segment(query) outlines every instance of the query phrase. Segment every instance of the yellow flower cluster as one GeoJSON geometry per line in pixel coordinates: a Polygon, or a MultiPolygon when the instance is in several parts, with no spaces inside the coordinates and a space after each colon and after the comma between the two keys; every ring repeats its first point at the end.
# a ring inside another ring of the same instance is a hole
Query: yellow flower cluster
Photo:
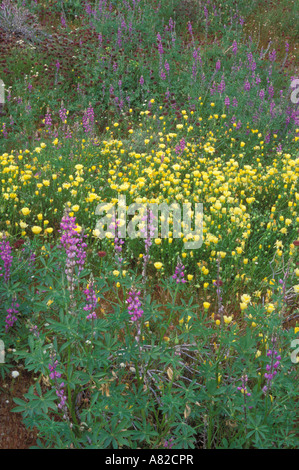
{"type": "MultiPolygon", "coordinates": [[[[287,153],[278,155],[268,165],[263,160],[263,148],[260,132],[252,134],[257,141],[252,144],[238,143],[232,135],[233,129],[220,125],[213,132],[201,122],[197,135],[189,122],[190,117],[183,109],[181,122],[175,122],[175,131],[167,132],[166,117],[160,120],[160,130],[156,125],[156,114],[143,113],[140,129],[126,135],[122,140],[116,139],[110,129],[110,137],[94,146],[88,140],[73,157],[71,166],[66,155],[62,156],[63,148],[58,146],[55,138],[51,147],[42,143],[37,149],[6,153],[0,156],[0,173],[1,183],[0,205],[2,214],[7,214],[7,219],[1,218],[2,229],[8,234],[16,234],[25,237],[35,235],[46,237],[57,235],[57,229],[65,204],[71,209],[71,213],[84,228],[91,241],[95,243],[98,233],[95,228],[98,219],[95,210],[98,202],[117,203],[119,194],[126,195],[126,202],[168,204],[203,203],[203,247],[195,252],[183,249],[183,243],[199,239],[191,227],[187,233],[183,223],[179,241],[173,238],[173,219],[170,213],[167,221],[169,225],[168,238],[157,237],[153,244],[155,268],[159,271],[169,258],[169,254],[178,250],[182,258],[192,265],[197,278],[204,281],[212,274],[216,259],[220,257],[233,271],[237,280],[248,282],[267,251],[275,247],[278,258],[283,254],[292,255],[295,248],[290,239],[290,233],[296,233],[299,224],[298,207],[299,194],[298,190],[299,160],[287,153]],[[183,136],[185,140],[185,147],[181,152],[177,152],[177,144],[183,136]],[[218,149],[224,140],[226,145],[221,153],[218,149]],[[241,146],[243,154],[237,153],[241,146]]],[[[244,298],[241,302],[241,310],[246,309],[249,301],[244,298]]],[[[104,243],[113,244],[113,237],[107,237],[104,243]]]]}

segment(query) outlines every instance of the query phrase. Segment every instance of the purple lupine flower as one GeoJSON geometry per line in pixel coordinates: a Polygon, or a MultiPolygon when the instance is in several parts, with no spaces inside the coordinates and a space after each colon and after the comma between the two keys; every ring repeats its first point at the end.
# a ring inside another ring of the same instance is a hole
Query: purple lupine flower
{"type": "Polygon", "coordinates": [[[28,268],[31,268],[33,266],[36,256],[34,252],[30,251],[30,254],[28,262],[28,268]]]}
{"type": "Polygon", "coordinates": [[[216,71],[219,71],[221,67],[221,63],[220,60],[217,60],[216,65],[216,71]]]}
{"type": "Polygon", "coordinates": [[[67,208],[62,219],[60,224],[60,228],[59,232],[61,233],[60,244],[64,247],[67,256],[66,265],[65,271],[69,285],[69,289],[72,297],[73,295],[74,286],[75,278],[75,268],[77,265],[79,274],[82,270],[85,262],[86,254],[85,249],[88,245],[83,241],[86,236],[83,232],[83,230],[78,234],[76,222],[75,224],[76,217],[70,217],[69,212],[69,208],[67,208]]]}
{"type": "Polygon", "coordinates": [[[67,397],[65,394],[64,387],[64,382],[62,382],[59,384],[59,388],[56,389],[56,395],[59,397],[60,401],[58,405],[57,405],[59,409],[65,409],[66,405],[67,397]]]}
{"type": "Polygon", "coordinates": [[[93,287],[94,283],[93,278],[87,287],[84,291],[84,293],[86,296],[86,304],[83,308],[84,311],[90,312],[86,317],[87,320],[94,319],[98,318],[97,317],[95,311],[97,303],[97,297],[93,287]]]}
{"type": "Polygon", "coordinates": [[[40,336],[40,332],[38,330],[38,326],[36,325],[32,325],[29,329],[30,332],[33,333],[34,336],[38,338],[40,336]]]}
{"type": "Polygon", "coordinates": [[[15,316],[18,312],[19,304],[14,300],[13,300],[10,308],[7,309],[7,315],[5,319],[5,324],[6,322],[5,328],[6,332],[14,325],[17,320],[17,317],[15,316]]]}
{"type": "Polygon", "coordinates": [[[169,23],[169,29],[171,33],[174,28],[175,26],[175,23],[171,17],[170,16],[169,23]]]}
{"type": "Polygon", "coordinates": [[[165,80],[166,79],[166,75],[164,71],[162,70],[161,69],[160,76],[162,80],[165,80]]]}
{"type": "Polygon", "coordinates": [[[265,138],[265,142],[268,144],[270,141],[271,135],[272,134],[268,133],[265,138]]]}
{"type": "Polygon", "coordinates": [[[289,51],[289,44],[287,41],[285,44],[285,50],[287,54],[289,51]]]}
{"type": "Polygon", "coordinates": [[[2,134],[4,138],[7,138],[8,137],[8,133],[6,128],[6,124],[4,122],[2,125],[2,132],[3,130],[2,134]]]}
{"type": "Polygon", "coordinates": [[[232,50],[235,56],[237,54],[238,46],[237,48],[237,43],[235,40],[233,41],[232,50]]]}
{"type": "Polygon", "coordinates": [[[184,150],[186,146],[186,143],[184,138],[182,138],[179,143],[175,148],[176,155],[177,154],[181,154],[184,150]]]}
{"type": "Polygon", "coordinates": [[[256,66],[257,66],[255,61],[252,61],[251,66],[251,71],[254,72],[256,68],[256,66]]]}
{"type": "Polygon", "coordinates": [[[269,109],[271,117],[273,118],[275,115],[274,108],[275,110],[275,103],[273,100],[270,105],[270,111],[269,109]]]}
{"type": "Polygon", "coordinates": [[[144,79],[143,76],[141,76],[139,82],[142,87],[144,83],[144,79]]]}
{"type": "Polygon", "coordinates": [[[92,13],[92,8],[89,2],[87,2],[85,6],[85,10],[88,15],[90,16],[92,13]]]}
{"type": "Polygon", "coordinates": [[[281,143],[278,143],[280,144],[276,147],[276,151],[279,153],[281,153],[283,149],[281,143]]]}
{"type": "Polygon", "coordinates": [[[273,379],[277,374],[277,370],[279,366],[281,361],[281,357],[278,352],[274,348],[278,338],[272,337],[272,343],[273,349],[268,351],[266,356],[271,358],[271,360],[270,364],[267,364],[266,368],[267,372],[264,375],[267,381],[266,385],[263,387],[263,391],[265,394],[270,391],[273,379]]]}
{"type": "Polygon", "coordinates": [[[237,107],[238,106],[238,102],[236,98],[234,96],[232,103],[233,107],[237,107]]]}
{"type": "Polygon", "coordinates": [[[226,87],[225,82],[223,77],[219,85],[218,86],[218,91],[221,95],[225,90],[225,85],[226,87]]]}
{"type": "Polygon", "coordinates": [[[184,271],[185,267],[181,262],[179,258],[177,265],[175,269],[175,272],[172,276],[172,277],[176,282],[177,284],[182,283],[186,283],[186,281],[184,278],[184,271]]]}
{"type": "Polygon", "coordinates": [[[250,85],[250,81],[249,83],[248,79],[246,79],[244,85],[244,89],[245,91],[249,91],[251,87],[250,85]]]}
{"type": "Polygon", "coordinates": [[[52,119],[51,114],[49,109],[48,107],[47,112],[45,116],[45,126],[46,126],[49,131],[52,125],[52,119]]]}
{"type": "Polygon", "coordinates": [[[251,396],[251,394],[252,393],[248,392],[247,387],[248,376],[247,375],[243,375],[241,378],[241,381],[242,385],[238,387],[237,386],[237,390],[242,391],[240,392],[247,396],[251,396]]]}
{"type": "Polygon", "coordinates": [[[197,73],[197,68],[196,64],[193,64],[192,67],[192,76],[195,80],[197,73]]]}
{"type": "Polygon", "coordinates": [[[55,378],[59,378],[61,377],[61,373],[57,372],[56,370],[58,363],[58,361],[53,359],[52,362],[53,363],[48,365],[49,369],[50,372],[49,377],[51,380],[55,380],[55,378]]]}
{"type": "Polygon", "coordinates": [[[67,111],[63,106],[63,101],[61,104],[61,109],[59,110],[59,114],[60,118],[62,121],[63,123],[66,119],[67,121],[67,111]]]}
{"type": "Polygon", "coordinates": [[[263,89],[262,90],[261,89],[259,93],[259,97],[262,101],[265,95],[265,91],[263,89]]]}
{"type": "Polygon", "coordinates": [[[274,62],[276,59],[276,51],[274,48],[271,52],[270,50],[269,56],[269,60],[272,62],[274,62]]]}
{"type": "Polygon", "coordinates": [[[4,276],[4,283],[8,283],[10,276],[10,272],[13,259],[12,250],[12,249],[8,240],[7,240],[5,234],[0,243],[0,257],[2,260],[4,264],[4,273],[1,273],[2,269],[2,267],[0,267],[0,277],[4,276]]]}
{"type": "Polygon", "coordinates": [[[93,128],[94,120],[94,111],[92,106],[90,105],[85,112],[83,116],[82,123],[86,134],[92,132],[93,128]]]}
{"type": "Polygon", "coordinates": [[[144,311],[140,308],[142,304],[141,303],[140,298],[141,292],[137,291],[133,288],[129,291],[128,297],[126,302],[128,305],[128,311],[131,317],[131,321],[135,322],[139,320],[142,316],[144,311]]]}
{"type": "Polygon", "coordinates": [[[228,109],[230,105],[230,100],[228,96],[226,96],[224,102],[225,105],[228,109]]]}
{"type": "Polygon", "coordinates": [[[119,226],[121,222],[120,221],[115,219],[115,216],[112,217],[112,222],[109,226],[109,230],[110,229],[113,231],[114,235],[114,242],[115,258],[118,269],[120,269],[123,261],[123,258],[121,257],[122,251],[122,245],[124,244],[124,240],[120,237],[120,233],[118,229],[119,226]]]}
{"type": "Polygon", "coordinates": [[[51,353],[50,356],[51,363],[49,365],[49,372],[50,370],[49,378],[54,382],[54,386],[52,387],[56,390],[56,394],[59,399],[59,403],[58,403],[57,407],[63,411],[64,411],[64,419],[68,419],[67,416],[67,410],[68,412],[66,401],[67,403],[67,396],[65,395],[64,386],[65,386],[64,382],[59,383],[57,379],[61,378],[61,373],[57,372],[56,368],[57,368],[58,364],[55,353],[51,353]]]}
{"type": "Polygon", "coordinates": [[[271,84],[268,89],[268,93],[271,98],[273,98],[274,94],[274,88],[272,84],[271,84]]]}
{"type": "Polygon", "coordinates": [[[174,438],[170,438],[167,442],[167,440],[164,441],[163,447],[167,449],[171,449],[173,447],[174,443],[174,438]]]}
{"type": "Polygon", "coordinates": [[[160,56],[162,55],[164,51],[163,52],[162,39],[160,33],[158,33],[157,36],[158,48],[158,52],[160,55],[160,56]]]}

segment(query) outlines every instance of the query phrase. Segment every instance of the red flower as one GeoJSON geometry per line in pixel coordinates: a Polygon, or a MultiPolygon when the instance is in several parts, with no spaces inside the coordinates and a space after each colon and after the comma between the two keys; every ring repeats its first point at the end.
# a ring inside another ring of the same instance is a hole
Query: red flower
{"type": "Polygon", "coordinates": [[[24,241],[26,240],[20,239],[16,241],[15,240],[14,247],[16,249],[17,249],[26,242],[24,241]]]}
{"type": "Polygon", "coordinates": [[[106,252],[104,251],[99,251],[98,254],[99,257],[101,258],[106,256],[106,252]]]}

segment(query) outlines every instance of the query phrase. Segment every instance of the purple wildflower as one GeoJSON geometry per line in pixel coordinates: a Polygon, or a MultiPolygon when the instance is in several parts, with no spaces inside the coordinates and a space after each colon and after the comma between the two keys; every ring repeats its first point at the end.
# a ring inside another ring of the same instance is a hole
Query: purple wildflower
{"type": "Polygon", "coordinates": [[[50,370],[49,378],[54,381],[54,387],[56,391],[56,394],[59,399],[58,408],[64,411],[64,419],[68,419],[67,416],[67,396],[65,395],[64,386],[65,386],[64,382],[59,383],[57,379],[61,377],[61,373],[57,372],[56,369],[58,365],[58,361],[54,358],[56,357],[55,353],[50,355],[50,358],[51,362],[49,365],[49,372],[50,370]]]}
{"type": "Polygon", "coordinates": [[[264,375],[267,381],[266,385],[263,388],[263,392],[266,394],[271,388],[272,383],[273,379],[277,373],[278,372],[277,370],[279,366],[281,361],[281,357],[278,352],[274,349],[276,344],[277,340],[274,336],[272,340],[273,349],[268,351],[266,356],[271,358],[271,360],[270,364],[267,364],[266,368],[267,372],[264,375]]]}
{"type": "Polygon", "coordinates": [[[12,302],[11,308],[7,309],[7,315],[5,321],[6,325],[5,326],[6,331],[10,330],[8,329],[12,327],[17,320],[17,317],[15,316],[18,312],[19,305],[14,299],[12,302]]]}
{"type": "Polygon", "coordinates": [[[247,375],[243,375],[241,378],[241,381],[242,385],[238,387],[237,386],[237,390],[242,391],[240,392],[247,396],[251,396],[251,394],[252,393],[248,392],[247,387],[246,385],[248,380],[248,376],[247,375]]]}
{"type": "Polygon", "coordinates": [[[85,133],[89,133],[92,132],[93,128],[94,120],[94,111],[92,107],[90,105],[85,112],[83,116],[83,117],[82,121],[85,132],[85,133]]]}
{"type": "Polygon", "coordinates": [[[237,48],[237,43],[234,39],[232,46],[232,50],[235,56],[237,54],[238,46],[237,48]]]}
{"type": "Polygon", "coordinates": [[[97,297],[93,288],[94,284],[93,280],[91,280],[91,281],[87,287],[84,291],[84,293],[86,296],[86,304],[83,308],[84,311],[90,312],[86,317],[87,320],[94,319],[98,318],[97,317],[95,311],[95,310],[97,303],[97,297]]]}
{"type": "Polygon", "coordinates": [[[47,112],[45,116],[45,126],[46,126],[49,131],[52,125],[52,119],[51,114],[49,109],[48,107],[47,112]]]}
{"type": "Polygon", "coordinates": [[[276,51],[274,48],[269,54],[269,59],[272,63],[273,62],[276,60],[276,51]]]}
{"type": "Polygon", "coordinates": [[[228,96],[226,96],[224,102],[225,105],[228,109],[230,105],[230,100],[228,96]]]}
{"type": "Polygon", "coordinates": [[[164,441],[164,443],[163,447],[167,449],[171,449],[173,447],[174,443],[173,440],[174,442],[174,438],[170,438],[167,442],[167,440],[164,441]]]}
{"type": "Polygon", "coordinates": [[[186,281],[184,278],[184,271],[185,267],[181,262],[179,258],[177,265],[175,269],[175,272],[172,276],[172,277],[176,282],[177,284],[182,283],[186,283],[186,281]]]}
{"type": "Polygon", "coordinates": [[[4,276],[4,283],[8,283],[10,277],[10,273],[13,257],[11,253],[12,253],[12,249],[8,240],[6,240],[6,236],[5,235],[0,243],[0,257],[2,260],[4,264],[4,273],[1,273],[2,267],[0,267],[0,277],[4,276]]]}
{"type": "Polygon", "coordinates": [[[137,291],[133,288],[132,288],[129,293],[127,301],[126,301],[128,305],[128,311],[131,317],[131,321],[135,322],[139,320],[142,316],[144,311],[140,308],[142,304],[141,303],[140,298],[141,292],[137,291]]]}
{"type": "Polygon", "coordinates": [[[78,233],[77,226],[75,222],[76,218],[69,215],[69,209],[66,209],[63,217],[60,224],[60,228],[59,232],[61,233],[60,243],[65,249],[67,257],[65,273],[66,273],[69,284],[69,289],[72,295],[74,288],[74,281],[75,267],[77,264],[79,273],[82,271],[85,262],[86,254],[85,249],[88,245],[82,240],[87,236],[82,233],[78,233]]]}
{"type": "Polygon", "coordinates": [[[113,232],[115,237],[114,240],[115,259],[119,269],[121,268],[121,265],[123,261],[123,258],[121,257],[122,249],[122,245],[124,244],[124,240],[120,238],[120,233],[118,228],[120,224],[120,220],[116,220],[114,215],[112,221],[112,222],[109,227],[113,232]]]}

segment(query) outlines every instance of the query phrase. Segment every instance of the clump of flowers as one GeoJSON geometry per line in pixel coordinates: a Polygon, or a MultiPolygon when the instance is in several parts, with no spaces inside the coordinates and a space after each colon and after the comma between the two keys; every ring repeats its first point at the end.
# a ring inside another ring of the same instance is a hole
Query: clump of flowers
{"type": "Polygon", "coordinates": [[[49,365],[49,370],[50,372],[49,377],[54,383],[54,387],[56,390],[56,394],[59,399],[58,408],[64,411],[64,419],[67,419],[67,406],[66,404],[67,398],[65,394],[64,387],[64,382],[59,383],[57,379],[61,378],[61,373],[59,373],[56,369],[58,365],[58,361],[55,359],[56,355],[51,353],[50,358],[51,362],[49,365]]]}
{"type": "Polygon", "coordinates": [[[84,241],[85,236],[82,230],[80,234],[77,230],[77,226],[75,222],[76,218],[69,215],[69,209],[66,210],[60,224],[61,232],[60,244],[64,247],[67,255],[66,266],[65,271],[69,285],[69,289],[72,297],[73,296],[75,277],[75,267],[78,266],[78,274],[82,271],[85,261],[86,255],[85,249],[87,245],[84,241]]]}
{"type": "Polygon", "coordinates": [[[86,304],[83,308],[84,311],[90,312],[86,317],[87,320],[91,320],[97,318],[95,311],[95,310],[97,303],[97,297],[93,288],[94,284],[93,280],[91,280],[91,281],[87,286],[87,287],[84,291],[85,296],[86,294],[86,304]]]}
{"type": "Polygon", "coordinates": [[[118,228],[121,222],[114,217],[113,216],[111,225],[109,227],[114,233],[115,234],[114,243],[115,257],[118,268],[119,269],[120,269],[123,261],[123,259],[121,255],[122,253],[122,245],[124,244],[124,240],[123,240],[119,237],[119,233],[118,228]]]}
{"type": "Polygon", "coordinates": [[[9,242],[6,238],[6,236],[5,235],[0,243],[0,256],[4,264],[4,273],[2,272],[2,267],[0,266],[0,277],[4,277],[4,282],[6,283],[8,282],[10,277],[10,273],[13,257],[11,253],[12,253],[12,249],[9,242]]]}
{"type": "Polygon", "coordinates": [[[247,375],[243,375],[241,378],[241,386],[237,387],[238,390],[243,394],[247,396],[251,396],[251,394],[252,393],[248,392],[247,387],[248,377],[247,375]]]}
{"type": "Polygon", "coordinates": [[[278,340],[274,337],[273,336],[272,341],[273,349],[269,350],[267,353],[267,357],[271,357],[271,361],[269,365],[268,363],[266,367],[267,372],[263,375],[266,379],[266,384],[263,388],[263,392],[266,394],[271,388],[272,383],[273,379],[277,373],[281,360],[281,356],[279,355],[278,351],[275,350],[275,345],[277,341],[278,340]]]}
{"type": "Polygon", "coordinates": [[[128,307],[128,311],[131,317],[131,320],[134,322],[138,321],[142,316],[143,312],[144,311],[140,308],[142,304],[141,303],[140,299],[141,291],[136,291],[134,288],[130,290],[127,300],[128,307]]]}
{"type": "Polygon", "coordinates": [[[182,283],[186,283],[186,281],[184,278],[184,273],[185,267],[181,262],[179,258],[177,265],[175,269],[175,272],[172,276],[172,277],[176,282],[177,284],[182,283]]]}
{"type": "Polygon", "coordinates": [[[6,331],[7,331],[14,325],[17,320],[17,317],[15,316],[18,312],[19,305],[14,299],[12,302],[11,308],[7,309],[7,314],[5,321],[6,325],[5,326],[6,331]]]}

